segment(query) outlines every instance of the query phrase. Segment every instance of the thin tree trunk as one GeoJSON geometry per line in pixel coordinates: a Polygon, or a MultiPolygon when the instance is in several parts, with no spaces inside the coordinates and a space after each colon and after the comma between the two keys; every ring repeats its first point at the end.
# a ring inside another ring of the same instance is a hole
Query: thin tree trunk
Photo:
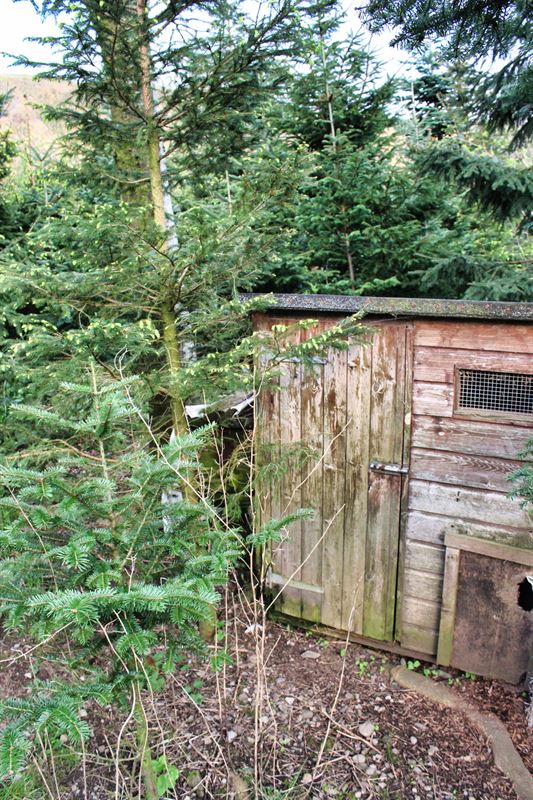
{"type": "MultiPolygon", "coordinates": [[[[175,236],[167,227],[167,220],[165,194],[161,164],[161,144],[155,116],[155,108],[152,81],[152,72],[148,38],[144,35],[146,28],[146,0],[137,0],[136,9],[139,25],[140,42],[141,92],[146,125],[150,183],[154,222],[164,235],[161,247],[165,254],[169,252],[175,236]]],[[[181,363],[179,342],[174,311],[174,299],[171,293],[171,285],[164,286],[160,303],[163,339],[170,378],[170,404],[173,426],[177,435],[182,435],[189,430],[182,400],[177,395],[175,389],[181,363]]]]}
{"type": "Polygon", "coordinates": [[[145,800],[159,800],[159,793],[157,789],[156,777],[153,764],[149,738],[149,731],[148,722],[142,701],[140,688],[138,683],[133,683],[134,707],[134,713],[137,749],[141,762],[141,770],[145,793],[145,800]]]}
{"type": "MultiPolygon", "coordinates": [[[[168,226],[164,180],[161,162],[161,140],[156,120],[154,97],[152,82],[152,71],[148,39],[145,34],[146,24],[147,0],[136,0],[136,8],[139,25],[140,43],[141,91],[147,133],[150,180],[154,220],[157,226],[165,235],[162,244],[162,250],[168,254],[176,240],[174,225],[168,226]]],[[[171,278],[169,274],[167,286],[164,279],[160,305],[163,335],[170,380],[170,405],[173,427],[178,436],[189,431],[183,403],[176,390],[181,362],[180,343],[176,328],[176,321],[174,308],[175,300],[172,294],[171,278]]],[[[200,623],[199,629],[204,640],[209,641],[214,637],[216,630],[216,610],[213,606],[211,619],[200,623]]],[[[189,484],[184,487],[184,494],[190,502],[195,502],[196,498],[194,488],[189,484]]]]}

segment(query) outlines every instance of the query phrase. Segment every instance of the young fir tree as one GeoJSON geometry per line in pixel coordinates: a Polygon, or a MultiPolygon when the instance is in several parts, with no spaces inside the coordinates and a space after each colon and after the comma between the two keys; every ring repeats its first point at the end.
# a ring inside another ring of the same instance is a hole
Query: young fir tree
{"type": "Polygon", "coordinates": [[[210,430],[202,429],[162,444],[152,441],[145,409],[135,381],[105,379],[93,363],[87,383],[62,387],[84,413],[78,417],[61,417],[46,409],[18,406],[18,413],[35,421],[52,436],[46,468],[41,470],[3,464],[0,468],[4,490],[0,502],[0,611],[6,628],[32,636],[40,644],[42,657],[63,651],[72,653],[66,664],[69,677],[38,685],[32,698],[0,702],[0,717],[5,723],[0,732],[0,777],[17,777],[41,733],[56,747],[65,734],[71,744],[86,739],[91,731],[77,710],[88,699],[132,707],[146,800],[159,798],[141,690],[156,687],[156,674],[173,670],[183,653],[202,646],[196,623],[210,618],[217,599],[216,587],[226,581],[228,570],[239,550],[238,534],[222,521],[216,509],[204,495],[194,503],[166,499],[178,481],[185,485],[198,465],[198,457],[210,430]]]}

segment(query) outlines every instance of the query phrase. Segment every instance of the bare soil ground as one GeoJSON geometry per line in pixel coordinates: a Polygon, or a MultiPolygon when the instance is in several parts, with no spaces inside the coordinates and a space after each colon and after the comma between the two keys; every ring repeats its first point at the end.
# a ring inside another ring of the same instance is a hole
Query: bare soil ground
{"type": "MultiPolygon", "coordinates": [[[[490,749],[481,734],[460,715],[448,709],[442,709],[390,682],[389,671],[396,658],[351,644],[323,640],[274,622],[258,627],[243,608],[229,609],[224,634],[232,660],[216,674],[205,661],[191,659],[168,680],[165,690],[146,701],[156,752],[181,770],[176,785],[164,794],[169,799],[223,798],[272,800],[314,798],[417,800],[509,800],[517,798],[510,783],[494,765],[490,749]]],[[[94,731],[82,761],[42,761],[42,770],[49,788],[31,798],[102,800],[143,797],[136,760],[131,754],[131,731],[120,714],[89,705],[87,712],[94,731]]],[[[503,720],[526,764],[533,768],[533,738],[526,726],[523,698],[516,689],[493,681],[458,679],[453,675],[454,688],[503,720]]],[[[28,690],[32,665],[21,659],[0,674],[0,696],[24,695],[28,690]]],[[[12,653],[13,641],[6,640],[1,650],[12,653]]]]}

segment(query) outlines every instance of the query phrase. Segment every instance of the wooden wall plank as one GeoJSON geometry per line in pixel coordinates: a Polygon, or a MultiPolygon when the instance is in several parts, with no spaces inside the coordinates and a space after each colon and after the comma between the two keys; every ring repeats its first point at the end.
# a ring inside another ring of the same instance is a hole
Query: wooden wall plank
{"type": "Polygon", "coordinates": [[[440,347],[470,350],[483,350],[503,352],[533,354],[533,326],[525,324],[502,324],[456,321],[434,321],[420,320],[415,323],[415,346],[440,347]]]}
{"type": "Polygon", "coordinates": [[[441,607],[441,598],[439,595],[438,603],[425,598],[419,597],[410,597],[406,596],[404,599],[405,607],[402,619],[405,626],[415,625],[426,629],[435,635],[439,628],[441,607]]]}
{"type": "Polygon", "coordinates": [[[506,459],[516,459],[518,453],[522,450],[533,433],[533,426],[494,423],[460,419],[450,419],[427,416],[416,416],[413,421],[412,445],[418,447],[484,456],[494,456],[506,459]]]}
{"type": "Polygon", "coordinates": [[[346,454],[345,523],[342,592],[342,613],[341,628],[361,635],[363,631],[363,615],[365,572],[366,527],[368,492],[369,434],[370,417],[372,346],[352,345],[347,353],[347,405],[346,454]]]}
{"type": "MultiPolygon", "coordinates": [[[[407,568],[404,575],[404,595],[418,598],[434,602],[439,604],[441,600],[442,590],[442,574],[439,575],[407,568]]],[[[416,623],[430,627],[425,618],[419,618],[416,623]]]]}
{"type": "Polygon", "coordinates": [[[418,480],[411,480],[410,485],[409,504],[411,509],[424,512],[431,512],[438,509],[441,515],[497,525],[504,525],[528,531],[531,527],[531,519],[525,510],[519,507],[519,503],[502,493],[455,487],[418,480]]]}
{"type": "Polygon", "coordinates": [[[451,417],[453,414],[454,392],[454,386],[449,384],[421,382],[415,382],[413,389],[413,414],[418,415],[451,417]]]}
{"type": "Polygon", "coordinates": [[[324,532],[322,546],[322,570],[325,592],[322,599],[322,623],[339,629],[342,611],[342,587],[344,540],[345,490],[346,469],[345,458],[346,430],[347,352],[331,349],[324,367],[324,417],[323,508],[324,532]]]}
{"type": "Polygon", "coordinates": [[[412,478],[417,478],[455,485],[460,485],[472,488],[485,488],[505,492],[510,490],[509,474],[520,466],[521,462],[514,460],[506,460],[498,458],[429,450],[416,447],[412,449],[410,474],[412,478]]]}
{"type": "Polygon", "coordinates": [[[529,549],[533,549],[533,533],[506,526],[496,525],[492,522],[485,524],[464,519],[458,516],[448,517],[434,513],[423,513],[412,509],[407,517],[406,536],[408,541],[414,540],[443,545],[446,533],[456,533],[473,536],[479,538],[496,541],[529,549]]]}
{"type": "Polygon", "coordinates": [[[447,383],[452,385],[454,381],[455,367],[503,372],[515,372],[529,374],[533,374],[533,363],[530,355],[511,352],[481,351],[447,348],[419,346],[415,349],[414,374],[416,381],[447,383]]]}
{"type": "Polygon", "coordinates": [[[433,658],[436,653],[437,649],[438,634],[435,630],[424,628],[412,623],[405,623],[402,625],[401,638],[401,643],[404,648],[427,654],[429,659],[433,658]]]}
{"type": "Polygon", "coordinates": [[[406,544],[406,569],[421,570],[442,576],[444,569],[444,547],[432,543],[408,540],[406,544]]]}

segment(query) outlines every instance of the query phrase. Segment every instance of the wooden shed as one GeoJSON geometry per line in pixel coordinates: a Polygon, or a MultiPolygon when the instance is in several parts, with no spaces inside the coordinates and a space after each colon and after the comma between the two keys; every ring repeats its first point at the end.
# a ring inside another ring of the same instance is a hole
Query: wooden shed
{"type": "Polygon", "coordinates": [[[300,441],[312,449],[314,456],[302,466],[291,465],[281,481],[259,493],[263,518],[278,517],[303,506],[315,509],[315,517],[292,524],[270,557],[269,583],[279,591],[278,610],[291,617],[350,634],[357,640],[465,670],[518,682],[526,671],[533,648],[533,594],[528,576],[533,575],[533,539],[530,514],[509,496],[509,473],[521,465],[519,454],[533,435],[533,303],[501,303],[327,296],[275,295],[269,311],[254,315],[255,329],[268,329],[274,324],[291,324],[297,319],[316,319],[316,331],[332,326],[343,316],[364,311],[364,324],[371,327],[366,344],[353,344],[347,351],[330,350],[326,358],[309,368],[292,358],[283,365],[277,389],[265,391],[260,399],[259,438],[273,448],[300,441]]]}

